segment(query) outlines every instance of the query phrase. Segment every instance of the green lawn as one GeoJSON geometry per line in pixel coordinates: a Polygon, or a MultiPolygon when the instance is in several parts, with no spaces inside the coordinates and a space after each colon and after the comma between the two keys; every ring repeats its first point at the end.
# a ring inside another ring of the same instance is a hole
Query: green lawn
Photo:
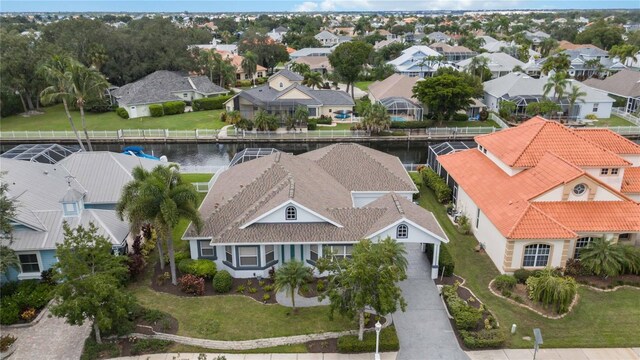
{"type": "Polygon", "coordinates": [[[374,82],[375,81],[359,81],[354,83],[355,85],[355,86],[364,91],[367,91],[370,84],[374,82]]]}
{"type": "Polygon", "coordinates": [[[433,127],[491,127],[500,128],[500,126],[492,120],[487,120],[485,121],[445,121],[442,125],[438,125],[435,121],[433,127]]]}
{"type": "MultiPolygon", "coordinates": [[[[122,119],[113,112],[97,114],[93,113],[85,113],[88,130],[146,129],[165,129],[178,130],[209,129],[220,129],[226,124],[219,119],[222,110],[213,110],[209,111],[193,112],[156,118],[149,117],[132,119],[122,119]]],[[[62,104],[44,108],[44,114],[27,117],[16,115],[0,119],[0,131],[45,130],[71,130],[70,126],[62,104]]],[[[78,129],[82,129],[79,111],[73,111],[71,115],[78,129]]]]}
{"type": "Polygon", "coordinates": [[[604,127],[625,126],[634,126],[636,125],[632,123],[623,118],[620,117],[616,115],[613,115],[609,118],[599,119],[595,122],[592,124],[595,126],[604,127]]]}
{"type": "Polygon", "coordinates": [[[496,315],[502,327],[508,330],[514,322],[518,327],[515,335],[510,335],[507,347],[516,348],[529,348],[533,346],[532,342],[522,340],[522,336],[532,336],[532,328],[540,328],[544,338],[544,347],[552,348],[581,347],[627,347],[640,345],[637,331],[640,320],[640,291],[636,289],[623,289],[608,293],[597,292],[584,287],[579,288],[580,300],[575,309],[563,319],[557,320],[547,319],[528,310],[512,304],[490,293],[487,286],[491,279],[500,274],[487,254],[474,252],[474,248],[478,243],[474,236],[461,235],[447,217],[444,207],[437,203],[431,190],[421,186],[419,204],[434,213],[450,240],[448,247],[455,262],[455,272],[467,280],[466,284],[496,315]]]}
{"type": "Polygon", "coordinates": [[[356,124],[348,123],[338,123],[334,126],[320,126],[322,125],[317,126],[317,130],[324,130],[322,131],[331,130],[349,130],[352,128],[350,127],[356,124]]]}
{"type": "Polygon", "coordinates": [[[209,182],[214,174],[210,174],[188,173],[182,173],[181,176],[183,181],[192,183],[201,182],[209,182]]]}
{"type": "Polygon", "coordinates": [[[333,320],[329,320],[328,307],[324,306],[300,308],[297,314],[293,314],[291,308],[278,305],[265,305],[247,297],[234,295],[224,296],[190,297],[181,297],[164,293],[155,292],[146,285],[141,285],[130,288],[141,305],[148,308],[161,310],[174,316],[179,322],[178,334],[191,337],[221,340],[243,340],[349,330],[357,328],[355,322],[336,315],[333,320]]]}

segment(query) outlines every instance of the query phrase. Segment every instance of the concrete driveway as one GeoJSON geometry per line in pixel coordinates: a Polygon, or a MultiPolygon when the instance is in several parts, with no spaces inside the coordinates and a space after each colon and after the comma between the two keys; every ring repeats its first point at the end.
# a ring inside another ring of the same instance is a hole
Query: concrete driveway
{"type": "Polygon", "coordinates": [[[428,360],[432,359],[455,360],[465,360],[469,359],[459,346],[434,282],[430,279],[430,265],[426,254],[421,252],[419,244],[406,244],[408,267],[408,279],[401,283],[403,294],[408,304],[406,312],[398,312],[392,315],[400,341],[400,349],[397,360],[428,360]]]}

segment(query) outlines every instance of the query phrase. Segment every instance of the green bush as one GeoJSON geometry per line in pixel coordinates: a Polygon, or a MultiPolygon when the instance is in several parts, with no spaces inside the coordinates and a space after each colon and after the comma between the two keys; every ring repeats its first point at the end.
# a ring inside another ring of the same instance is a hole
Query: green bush
{"type": "Polygon", "coordinates": [[[499,275],[494,279],[494,283],[497,289],[501,291],[504,290],[512,290],[516,287],[517,281],[515,277],[510,275],[502,274],[504,275],[499,275]]]}
{"type": "Polygon", "coordinates": [[[5,325],[11,325],[19,322],[20,318],[20,310],[16,303],[7,299],[3,299],[0,303],[0,324],[5,325]]]}
{"type": "Polygon", "coordinates": [[[260,77],[256,79],[256,84],[258,85],[266,83],[268,79],[267,77],[260,77]]]}
{"type": "Polygon", "coordinates": [[[185,251],[182,251],[175,253],[174,258],[176,263],[179,264],[182,260],[189,259],[190,259],[190,253],[185,251]]]}
{"type": "Polygon", "coordinates": [[[461,298],[457,294],[457,289],[458,285],[457,284],[453,286],[448,285],[443,287],[442,292],[443,297],[451,315],[452,315],[458,329],[463,330],[475,329],[482,318],[482,311],[469,305],[461,298]]]}
{"type": "Polygon", "coordinates": [[[541,271],[539,275],[529,277],[526,281],[529,297],[534,300],[540,302],[545,306],[552,306],[558,314],[566,313],[577,292],[577,284],[574,278],[558,276],[553,269],[546,269],[541,271]]]}
{"type": "Polygon", "coordinates": [[[102,344],[98,344],[93,336],[88,336],[84,343],[83,352],[79,360],[92,360],[99,359],[106,355],[112,358],[120,356],[120,351],[118,346],[116,343],[106,342],[102,344]]]}
{"type": "Polygon", "coordinates": [[[184,113],[185,107],[186,105],[184,101],[169,101],[171,102],[166,102],[162,104],[164,115],[171,115],[180,114],[184,113]]]}
{"type": "Polygon", "coordinates": [[[116,110],[116,114],[120,117],[124,119],[128,119],[129,117],[129,115],[126,109],[122,107],[118,107],[116,110]]]}
{"type": "Polygon", "coordinates": [[[454,115],[453,113],[452,120],[455,121],[461,122],[465,121],[468,121],[469,118],[467,114],[465,113],[466,114],[459,113],[455,113],[454,115]]]}
{"type": "Polygon", "coordinates": [[[466,347],[470,349],[475,349],[498,348],[503,346],[506,340],[506,336],[504,332],[500,329],[492,329],[490,330],[484,329],[476,332],[461,330],[460,334],[466,347]]]}
{"type": "Polygon", "coordinates": [[[469,219],[466,215],[462,214],[464,215],[459,216],[458,221],[458,229],[460,233],[464,235],[468,235],[471,234],[471,225],[469,219]]]}
{"type": "MultiPolygon", "coordinates": [[[[441,243],[440,248],[439,261],[438,276],[442,276],[444,270],[444,276],[448,277],[453,275],[455,268],[455,264],[453,259],[446,245],[441,243]]],[[[433,258],[433,244],[427,244],[426,252],[430,262],[433,258]]]]}
{"type": "MultiPolygon", "coordinates": [[[[362,353],[371,352],[376,347],[376,334],[373,330],[368,332],[365,332],[363,341],[359,341],[356,335],[343,336],[338,339],[338,343],[337,345],[339,353],[362,353]]],[[[389,326],[389,327],[382,329],[380,333],[379,346],[379,351],[384,352],[399,351],[399,341],[394,326],[389,326]]]]}
{"type": "Polygon", "coordinates": [[[436,196],[437,200],[441,203],[445,203],[449,201],[451,197],[451,190],[445,181],[434,171],[430,168],[426,168],[421,172],[423,179],[423,183],[428,187],[433,190],[436,196]]]}
{"type": "Polygon", "coordinates": [[[512,291],[507,289],[503,289],[502,291],[501,289],[501,295],[505,297],[510,298],[512,294],[512,291]]]}
{"type": "Polygon", "coordinates": [[[317,128],[317,123],[316,119],[309,119],[307,123],[307,129],[310,130],[316,130],[317,128]]]}
{"type": "Polygon", "coordinates": [[[151,353],[164,353],[168,349],[172,342],[166,340],[152,339],[138,339],[131,347],[131,355],[137,355],[151,353]]]}
{"type": "Polygon", "coordinates": [[[225,270],[222,270],[217,272],[213,278],[213,286],[214,290],[218,293],[227,293],[231,290],[232,286],[233,280],[229,272],[225,270]]]}
{"type": "Polygon", "coordinates": [[[532,277],[532,272],[523,268],[516,270],[513,275],[518,283],[523,284],[525,284],[527,280],[531,275],[532,277]]]}
{"type": "Polygon", "coordinates": [[[151,104],[150,106],[149,104],[149,109],[151,117],[160,117],[164,115],[163,106],[160,104],[151,104]]]}
{"type": "Polygon", "coordinates": [[[332,124],[332,118],[330,117],[325,117],[324,115],[317,119],[316,122],[317,124],[330,125],[332,124]]]}
{"type": "Polygon", "coordinates": [[[178,269],[182,274],[190,274],[191,272],[191,266],[194,260],[189,258],[188,259],[184,259],[178,262],[176,259],[176,261],[178,269]]]}
{"type": "Polygon", "coordinates": [[[213,261],[205,259],[191,260],[193,259],[182,259],[178,264],[178,269],[184,274],[190,274],[194,275],[198,277],[208,278],[212,278],[215,276],[217,269],[216,265],[213,261]]]}
{"type": "Polygon", "coordinates": [[[223,109],[224,103],[233,97],[233,95],[224,95],[220,96],[212,97],[207,98],[197,99],[192,102],[193,111],[213,110],[218,109],[223,109]]]}

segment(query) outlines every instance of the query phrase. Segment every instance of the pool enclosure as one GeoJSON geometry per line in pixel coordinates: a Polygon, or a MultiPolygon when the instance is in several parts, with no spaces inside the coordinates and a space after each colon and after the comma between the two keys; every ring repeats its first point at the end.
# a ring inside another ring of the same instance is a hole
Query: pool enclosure
{"type": "Polygon", "coordinates": [[[3,158],[50,164],[54,164],[72,154],[81,150],[79,146],[73,146],[54,144],[22,144],[8,150],[0,155],[3,158]]]}
{"type": "Polygon", "coordinates": [[[394,121],[423,120],[423,108],[416,102],[403,97],[388,97],[380,100],[379,103],[385,107],[394,121]],[[400,120],[401,117],[404,120],[400,120]]]}

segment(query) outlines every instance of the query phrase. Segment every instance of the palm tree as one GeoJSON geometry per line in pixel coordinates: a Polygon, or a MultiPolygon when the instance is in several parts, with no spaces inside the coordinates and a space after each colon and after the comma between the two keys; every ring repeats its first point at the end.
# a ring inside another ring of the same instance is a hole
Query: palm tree
{"type": "Polygon", "coordinates": [[[257,55],[250,51],[247,51],[244,55],[244,57],[241,63],[241,67],[243,70],[252,80],[253,85],[255,86],[255,80],[254,75],[257,70],[257,55]]]}
{"type": "Polygon", "coordinates": [[[69,86],[69,95],[76,100],[76,105],[80,111],[82,127],[86,138],[89,151],[93,150],[89,135],[87,130],[84,109],[87,100],[102,98],[109,85],[104,76],[99,71],[94,68],[88,68],[79,63],[74,63],[69,70],[70,79],[69,86]]]}
{"type": "Polygon", "coordinates": [[[312,89],[316,87],[321,88],[323,85],[323,78],[321,73],[313,71],[311,71],[304,74],[304,79],[302,83],[307,86],[311,87],[312,89]]]}
{"type": "Polygon", "coordinates": [[[512,72],[516,72],[525,73],[524,69],[519,65],[517,65],[513,67],[512,72]]]}
{"type": "Polygon", "coordinates": [[[81,149],[86,150],[74,123],[69,110],[68,101],[72,99],[68,92],[69,88],[68,84],[70,76],[68,70],[76,61],[69,56],[55,55],[40,67],[38,71],[49,85],[40,93],[41,101],[45,105],[60,101],[62,101],[69,122],[81,149]]]}
{"type": "Polygon", "coordinates": [[[621,271],[626,261],[625,257],[625,253],[622,247],[604,239],[605,238],[596,238],[580,251],[580,261],[583,266],[591,271],[596,275],[605,277],[618,275],[621,271]]]}
{"type": "MultiPolygon", "coordinates": [[[[122,219],[125,214],[130,221],[136,222],[143,219],[154,224],[159,233],[165,236],[169,259],[172,283],[177,286],[176,269],[172,231],[181,219],[186,219],[191,221],[197,232],[201,230],[202,220],[197,209],[198,194],[192,185],[183,181],[175,164],[166,166],[158,165],[148,174],[136,178],[126,185],[121,198],[116,206],[117,213],[122,219]],[[128,192],[129,188],[134,191],[128,192]]],[[[145,170],[134,170],[139,173],[145,170]]]]}
{"type": "Polygon", "coordinates": [[[490,71],[489,66],[488,68],[489,60],[487,57],[478,55],[472,58],[468,66],[467,67],[467,71],[471,74],[480,78],[481,81],[483,81],[485,72],[490,71]]]}
{"type": "Polygon", "coordinates": [[[362,119],[362,124],[369,132],[376,133],[389,129],[391,124],[391,120],[387,110],[381,103],[377,103],[369,107],[364,115],[362,119]]]}
{"type": "Polygon", "coordinates": [[[547,57],[549,54],[557,45],[558,44],[556,40],[552,38],[546,38],[540,42],[540,50],[542,57],[547,57]]]}
{"type": "Polygon", "coordinates": [[[290,70],[297,73],[301,75],[303,75],[311,71],[310,67],[308,64],[295,62],[294,63],[290,65],[290,70]]]}
{"type": "Polygon", "coordinates": [[[225,120],[228,124],[236,126],[240,121],[242,117],[239,111],[235,110],[234,111],[226,112],[225,116],[225,120]]]}
{"type": "Polygon", "coordinates": [[[544,92],[544,96],[546,96],[553,90],[555,101],[559,103],[564,93],[565,89],[569,83],[566,72],[558,72],[549,77],[547,83],[543,87],[544,92]]]}
{"type": "Polygon", "coordinates": [[[594,58],[595,59],[590,59],[585,61],[584,63],[584,67],[593,71],[591,73],[589,76],[593,77],[594,75],[598,73],[597,69],[599,64],[601,66],[600,59],[594,58]]]}
{"type": "Polygon", "coordinates": [[[258,110],[254,117],[254,123],[256,130],[265,131],[269,130],[277,126],[277,119],[263,110],[258,110]]]}
{"type": "Polygon", "coordinates": [[[302,262],[295,261],[291,261],[286,263],[276,271],[274,289],[277,293],[282,290],[289,292],[292,302],[292,307],[295,313],[295,296],[296,290],[307,283],[311,276],[311,269],[305,266],[302,262]]]}
{"type": "Polygon", "coordinates": [[[394,240],[387,236],[385,239],[379,242],[378,246],[380,246],[382,250],[382,254],[389,260],[384,262],[399,267],[397,268],[405,274],[408,266],[408,261],[406,257],[407,252],[403,243],[398,242],[394,240]]]}
{"type": "Polygon", "coordinates": [[[567,94],[567,98],[569,105],[568,114],[571,118],[572,114],[573,116],[574,106],[577,101],[584,103],[584,97],[587,96],[587,92],[581,91],[581,88],[577,85],[573,85],[570,92],[567,94]]]}

